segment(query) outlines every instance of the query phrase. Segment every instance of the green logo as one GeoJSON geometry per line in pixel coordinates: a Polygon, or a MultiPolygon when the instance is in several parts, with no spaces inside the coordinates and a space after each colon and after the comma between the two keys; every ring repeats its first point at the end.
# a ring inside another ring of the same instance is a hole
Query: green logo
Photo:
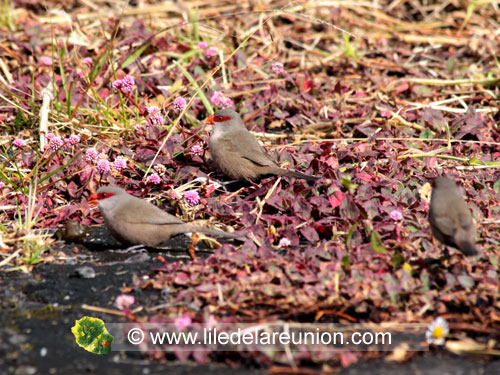
{"type": "Polygon", "coordinates": [[[78,345],[88,351],[95,354],[106,354],[110,353],[113,340],[113,336],[106,330],[104,322],[100,319],[86,316],[76,321],[74,326],[70,329],[74,335],[78,345]]]}

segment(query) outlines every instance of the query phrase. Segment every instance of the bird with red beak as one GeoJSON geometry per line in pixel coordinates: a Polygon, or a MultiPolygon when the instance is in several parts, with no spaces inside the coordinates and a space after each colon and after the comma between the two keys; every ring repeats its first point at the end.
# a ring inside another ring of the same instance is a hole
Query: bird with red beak
{"type": "Polygon", "coordinates": [[[99,189],[89,197],[90,204],[98,204],[106,226],[115,239],[124,244],[155,246],[167,240],[172,236],[183,233],[199,232],[217,236],[221,236],[233,238],[241,238],[240,235],[184,223],[183,221],[152,204],[129,194],[124,190],[118,187],[106,186],[99,189]]]}
{"type": "Polygon", "coordinates": [[[291,177],[314,181],[318,180],[320,177],[309,175],[279,167],[277,163],[271,158],[257,140],[246,127],[238,113],[230,109],[222,109],[205,119],[207,124],[213,125],[213,129],[208,143],[214,163],[224,174],[230,178],[238,180],[253,180],[258,178],[263,175],[274,175],[291,177]]]}

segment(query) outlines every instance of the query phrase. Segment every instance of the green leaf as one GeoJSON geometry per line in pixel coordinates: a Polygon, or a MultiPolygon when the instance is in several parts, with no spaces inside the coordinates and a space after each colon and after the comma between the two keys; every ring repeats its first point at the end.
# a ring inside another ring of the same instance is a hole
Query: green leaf
{"type": "Polygon", "coordinates": [[[500,179],[493,185],[493,189],[499,194],[500,194],[500,179]]]}
{"type": "Polygon", "coordinates": [[[207,98],[201,89],[196,81],[186,69],[176,61],[174,61],[174,63],[179,69],[182,73],[189,81],[193,86],[196,92],[198,97],[200,98],[209,114],[213,114],[214,112],[212,108],[212,106],[207,98]]]}
{"type": "Polygon", "coordinates": [[[355,229],[356,229],[359,224],[359,222],[356,222],[350,229],[347,234],[346,239],[346,245],[348,252],[351,252],[351,248],[350,245],[351,239],[355,229]]]}
{"type": "Polygon", "coordinates": [[[372,247],[372,248],[376,253],[385,254],[386,250],[383,244],[381,237],[379,233],[373,230],[370,236],[370,243],[372,247]]]}
{"type": "Polygon", "coordinates": [[[151,44],[147,43],[146,44],[142,46],[137,49],[123,61],[121,65],[121,69],[123,69],[126,67],[138,58],[139,58],[142,53],[142,52],[151,44]]]}
{"type": "Polygon", "coordinates": [[[341,177],[340,183],[351,193],[355,193],[354,192],[357,188],[360,185],[351,182],[351,177],[348,175],[341,177]]]}
{"type": "Polygon", "coordinates": [[[428,128],[426,128],[420,133],[419,138],[422,139],[433,139],[433,132],[428,128]]]}
{"type": "Polygon", "coordinates": [[[78,345],[88,351],[95,354],[108,354],[111,350],[111,345],[114,339],[105,328],[104,322],[100,319],[87,316],[75,321],[75,325],[70,329],[74,335],[78,345]]]}
{"type": "Polygon", "coordinates": [[[348,255],[344,255],[346,256],[343,256],[341,260],[343,265],[345,268],[349,268],[350,266],[350,256],[348,255]]]}

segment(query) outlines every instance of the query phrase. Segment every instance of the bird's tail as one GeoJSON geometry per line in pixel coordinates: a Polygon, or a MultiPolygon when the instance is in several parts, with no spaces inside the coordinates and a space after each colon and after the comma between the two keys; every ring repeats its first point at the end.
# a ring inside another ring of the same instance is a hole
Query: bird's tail
{"type": "Polygon", "coordinates": [[[320,179],[320,177],[311,175],[309,175],[294,171],[282,168],[280,168],[280,173],[277,174],[289,177],[304,179],[308,181],[316,181],[320,179]]]}
{"type": "Polygon", "coordinates": [[[476,246],[473,244],[467,241],[464,241],[459,244],[459,248],[465,255],[469,256],[473,256],[478,254],[479,252],[476,246]]]}
{"type": "Polygon", "coordinates": [[[234,233],[230,233],[225,231],[213,229],[205,227],[195,226],[190,225],[190,229],[194,232],[199,232],[209,234],[215,236],[221,236],[229,238],[238,239],[242,239],[243,237],[242,235],[234,233]]]}

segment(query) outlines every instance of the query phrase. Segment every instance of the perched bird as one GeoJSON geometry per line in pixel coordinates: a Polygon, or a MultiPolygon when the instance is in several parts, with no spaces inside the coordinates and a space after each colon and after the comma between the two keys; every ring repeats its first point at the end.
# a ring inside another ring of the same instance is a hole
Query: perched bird
{"type": "Polygon", "coordinates": [[[299,178],[311,181],[317,181],[320,177],[309,175],[279,167],[275,161],[269,156],[253,135],[249,132],[238,113],[230,109],[222,109],[207,118],[205,122],[214,126],[208,142],[213,160],[217,167],[227,176],[234,179],[243,180],[252,180],[267,174],[299,178]]]}
{"type": "Polygon", "coordinates": [[[85,241],[87,234],[86,228],[76,221],[71,221],[67,220],[63,228],[59,228],[53,235],[59,240],[63,240],[67,243],[76,242],[80,243],[85,241]]]}
{"type": "Polygon", "coordinates": [[[173,235],[190,232],[199,232],[219,236],[234,238],[240,238],[241,236],[223,231],[187,224],[174,216],[162,210],[158,207],[148,202],[129,194],[123,189],[116,187],[106,186],[99,189],[89,197],[89,202],[94,204],[97,203],[103,217],[106,226],[115,239],[124,244],[155,246],[168,239],[173,235]]]}
{"type": "Polygon", "coordinates": [[[471,213],[459,191],[457,186],[453,180],[446,177],[437,177],[433,181],[429,213],[429,220],[432,232],[435,238],[444,244],[458,249],[469,256],[478,254],[478,250],[475,244],[475,234],[476,232],[471,213]]]}

